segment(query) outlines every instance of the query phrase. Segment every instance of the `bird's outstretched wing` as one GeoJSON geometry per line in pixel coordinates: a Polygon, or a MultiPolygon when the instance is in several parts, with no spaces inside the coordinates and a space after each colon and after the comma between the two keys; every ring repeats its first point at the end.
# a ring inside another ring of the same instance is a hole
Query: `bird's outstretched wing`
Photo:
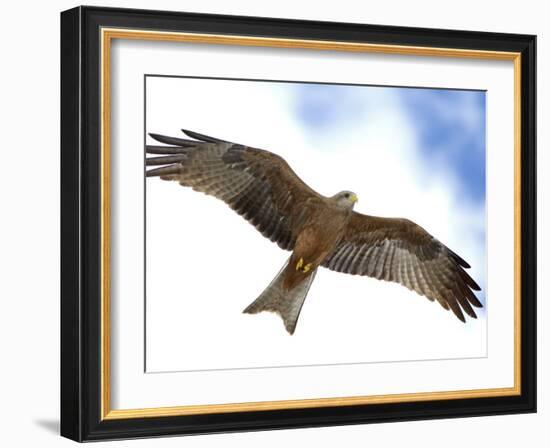
{"type": "Polygon", "coordinates": [[[183,185],[221,199],[258,229],[267,238],[276,243],[283,249],[292,250],[307,213],[309,206],[322,201],[322,197],[303,182],[292,170],[283,158],[268,151],[253,148],[207,136],[186,130],[182,131],[193,140],[149,134],[155,140],[168,146],[146,146],[147,153],[161,155],[160,157],[147,157],[146,166],[161,166],[147,171],[146,176],[159,176],[164,180],[176,181],[183,185]]]}
{"type": "Polygon", "coordinates": [[[479,291],[480,288],[464,269],[470,267],[468,263],[432,236],[417,224],[405,219],[374,217],[353,212],[352,216],[336,249],[323,261],[323,266],[335,271],[359,275],[364,275],[380,279],[399,283],[431,300],[436,300],[446,309],[451,309],[458,319],[465,321],[462,309],[471,317],[476,318],[473,308],[482,306],[472,290],[479,291]]]}

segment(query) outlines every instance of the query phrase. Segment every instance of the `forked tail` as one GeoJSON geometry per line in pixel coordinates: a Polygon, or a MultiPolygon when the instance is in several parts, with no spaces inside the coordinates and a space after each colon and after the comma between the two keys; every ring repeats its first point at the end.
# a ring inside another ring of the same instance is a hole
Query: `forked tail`
{"type": "Polygon", "coordinates": [[[283,320],[286,329],[291,335],[294,333],[299,315],[305,299],[316,274],[316,269],[300,283],[292,289],[286,291],[283,287],[285,269],[288,264],[289,259],[285,264],[262,294],[243,311],[243,313],[255,314],[264,311],[270,311],[279,314],[283,320]]]}

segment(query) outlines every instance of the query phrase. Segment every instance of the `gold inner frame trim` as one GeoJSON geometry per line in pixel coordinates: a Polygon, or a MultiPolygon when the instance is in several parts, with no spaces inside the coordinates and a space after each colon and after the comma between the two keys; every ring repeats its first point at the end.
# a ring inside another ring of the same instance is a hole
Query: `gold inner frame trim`
{"type": "Polygon", "coordinates": [[[310,408],[438,400],[509,396],[521,394],[521,263],[521,59],[521,53],[448,48],[426,47],[330,41],[187,33],[149,31],[131,29],[101,28],[101,220],[101,389],[101,419],[118,419],[192,415],[218,413],[310,408]],[[376,53],[420,56],[449,57],[514,61],[514,67],[514,387],[466,390],[344,397],[270,401],[126,409],[111,409],[110,324],[110,127],[110,52],[112,39],[122,39],[265,47],[376,53]]]}

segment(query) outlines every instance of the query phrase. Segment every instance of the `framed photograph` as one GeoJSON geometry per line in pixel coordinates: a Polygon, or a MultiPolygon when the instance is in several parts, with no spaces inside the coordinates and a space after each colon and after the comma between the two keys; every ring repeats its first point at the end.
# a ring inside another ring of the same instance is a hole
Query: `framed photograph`
{"type": "Polygon", "coordinates": [[[536,411],[536,321],[535,36],[88,7],[80,7],[61,13],[62,324],[61,333],[61,434],[78,441],[301,427],[530,412],[536,411]]]}

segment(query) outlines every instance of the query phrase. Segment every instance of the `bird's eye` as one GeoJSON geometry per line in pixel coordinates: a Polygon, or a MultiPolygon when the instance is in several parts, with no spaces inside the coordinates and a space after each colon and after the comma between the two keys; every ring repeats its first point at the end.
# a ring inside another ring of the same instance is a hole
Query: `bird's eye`
{"type": "Polygon", "coordinates": [[[349,198],[350,194],[349,196],[349,193],[345,193],[344,197],[345,195],[345,198],[349,198]]]}

